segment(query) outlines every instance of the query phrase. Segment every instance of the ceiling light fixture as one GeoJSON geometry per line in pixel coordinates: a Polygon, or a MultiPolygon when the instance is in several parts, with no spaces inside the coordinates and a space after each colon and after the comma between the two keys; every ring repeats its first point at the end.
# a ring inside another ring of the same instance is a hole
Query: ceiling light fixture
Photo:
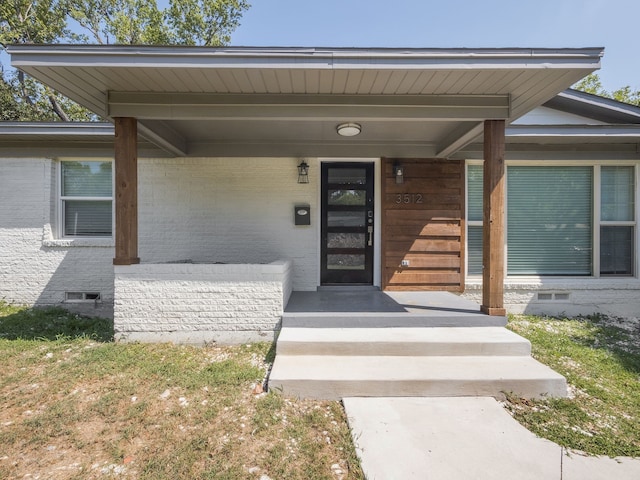
{"type": "Polygon", "coordinates": [[[337,133],[342,136],[349,137],[355,136],[361,133],[361,125],[356,123],[344,123],[336,126],[337,133]]]}

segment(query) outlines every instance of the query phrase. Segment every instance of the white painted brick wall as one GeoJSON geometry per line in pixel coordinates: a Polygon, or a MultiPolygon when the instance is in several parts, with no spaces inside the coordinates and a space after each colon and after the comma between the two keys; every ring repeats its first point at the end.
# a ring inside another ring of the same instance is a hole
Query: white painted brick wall
{"type": "MultiPolygon", "coordinates": [[[[504,297],[505,307],[509,313],[518,313],[573,316],[600,313],[612,316],[621,317],[637,321],[640,317],[640,280],[631,278],[618,278],[600,279],[590,278],[554,279],[530,278],[528,279],[509,279],[505,282],[504,297]],[[550,294],[554,296],[549,300],[538,299],[538,294],[550,294]],[[568,295],[568,299],[556,299],[555,294],[568,295]]],[[[482,303],[482,285],[480,279],[468,279],[463,296],[479,303],[482,303]]]]}
{"type": "Polygon", "coordinates": [[[310,184],[297,184],[297,165],[300,160],[293,158],[272,159],[264,158],[181,158],[175,159],[139,159],[140,237],[139,251],[142,262],[149,263],[173,260],[191,260],[196,262],[251,263],[266,263],[281,259],[291,259],[293,263],[293,286],[295,290],[316,290],[319,275],[318,230],[318,163],[310,159],[310,184]],[[294,207],[297,203],[311,206],[311,226],[294,226],[294,207]]]}
{"type": "Polygon", "coordinates": [[[113,286],[113,271],[111,263],[113,256],[113,248],[103,242],[100,247],[77,247],[69,248],[52,241],[50,225],[55,213],[55,163],[48,159],[0,158],[0,298],[12,303],[45,306],[62,305],[80,313],[107,316],[112,316],[113,286]],[[66,291],[85,291],[100,292],[103,297],[103,303],[75,304],[63,304],[66,291]]]}
{"type": "MultiPolygon", "coordinates": [[[[144,263],[189,259],[195,262],[266,263],[285,258],[293,261],[293,274],[287,277],[286,290],[315,290],[318,277],[317,185],[318,163],[311,161],[310,184],[297,184],[297,159],[139,159],[139,187],[140,255],[144,263]],[[295,204],[309,204],[312,209],[312,226],[294,226],[294,208],[295,204]]],[[[56,163],[48,159],[2,158],[0,162],[0,299],[19,304],[62,305],[66,291],[100,292],[103,300],[98,304],[63,304],[68,308],[82,313],[113,316],[114,277],[112,261],[114,254],[112,240],[55,240],[50,225],[56,225],[56,163]]]]}
{"type": "Polygon", "coordinates": [[[145,264],[115,267],[115,317],[114,322],[117,339],[129,341],[170,341],[200,343],[211,341],[236,343],[240,341],[273,339],[274,331],[280,321],[286,301],[291,293],[287,289],[290,284],[291,261],[280,261],[268,265],[168,264],[145,264]]]}

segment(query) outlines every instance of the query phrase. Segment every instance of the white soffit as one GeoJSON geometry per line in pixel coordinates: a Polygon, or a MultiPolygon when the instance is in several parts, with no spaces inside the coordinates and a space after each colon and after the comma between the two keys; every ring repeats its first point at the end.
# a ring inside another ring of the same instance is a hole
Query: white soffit
{"type": "Polygon", "coordinates": [[[410,155],[447,157],[479,136],[483,119],[504,119],[510,122],[554,96],[600,66],[601,48],[565,49],[388,49],[147,47],[67,45],[16,45],[8,47],[13,65],[104,117],[133,116],[139,119],[141,134],[174,155],[336,155],[410,155]],[[351,121],[362,124],[362,134],[351,139],[326,138],[327,124],[351,121]],[[270,142],[256,139],[247,123],[272,123],[270,142]],[[209,138],[193,137],[189,124],[211,125],[209,138]],[[215,133],[215,122],[230,122],[225,135],[215,133]],[[306,132],[303,138],[290,134],[302,123],[306,132]],[[428,129],[430,123],[439,127],[428,129]]]}

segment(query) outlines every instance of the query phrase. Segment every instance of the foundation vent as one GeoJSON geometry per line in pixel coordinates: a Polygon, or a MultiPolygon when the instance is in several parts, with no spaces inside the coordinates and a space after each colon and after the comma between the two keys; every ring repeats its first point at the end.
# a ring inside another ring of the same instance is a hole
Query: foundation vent
{"type": "Polygon", "coordinates": [[[65,292],[65,303],[97,303],[101,301],[101,294],[98,292],[65,292]]]}
{"type": "Polygon", "coordinates": [[[542,292],[537,294],[537,301],[568,301],[570,298],[570,294],[566,292],[542,292]]]}

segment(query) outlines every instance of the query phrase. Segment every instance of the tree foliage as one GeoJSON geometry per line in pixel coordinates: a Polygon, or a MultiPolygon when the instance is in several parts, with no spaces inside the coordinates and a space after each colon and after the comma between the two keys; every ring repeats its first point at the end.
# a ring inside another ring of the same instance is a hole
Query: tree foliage
{"type": "Polygon", "coordinates": [[[600,79],[596,73],[592,73],[576,84],[572,88],[588,93],[601,96],[630,104],[640,106],[640,90],[634,90],[629,86],[625,86],[614,91],[610,92],[604,89],[600,79]]]}
{"type": "MultiPolygon", "coordinates": [[[[167,7],[160,8],[156,0],[0,0],[0,51],[9,44],[93,43],[98,44],[219,46],[229,44],[232,32],[238,27],[242,14],[251,6],[244,0],[169,0],[167,7]]],[[[28,121],[57,120],[93,120],[95,116],[81,107],[18,71],[11,69],[3,69],[0,76],[0,120],[28,121]]]]}
{"type": "Polygon", "coordinates": [[[30,77],[14,70],[3,75],[0,84],[0,121],[94,121],[98,119],[96,115],[30,77]]]}
{"type": "Polygon", "coordinates": [[[87,33],[81,40],[103,44],[162,45],[190,45],[215,46],[229,44],[231,34],[238,26],[243,12],[249,8],[249,4],[243,0],[170,0],[166,8],[160,9],[155,0],[67,0],[68,16],[82,27],[87,33]]]}

